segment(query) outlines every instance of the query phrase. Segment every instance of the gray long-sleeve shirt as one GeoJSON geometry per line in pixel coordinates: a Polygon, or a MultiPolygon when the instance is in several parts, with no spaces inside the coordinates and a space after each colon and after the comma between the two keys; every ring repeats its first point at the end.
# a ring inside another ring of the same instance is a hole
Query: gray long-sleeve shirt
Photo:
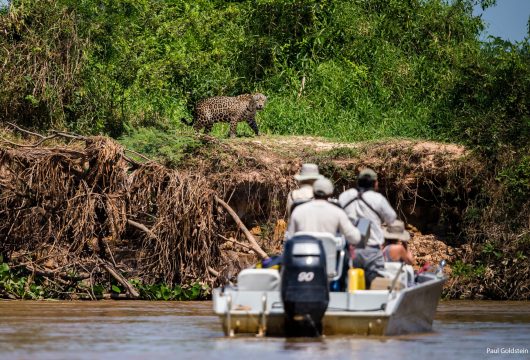
{"type": "Polygon", "coordinates": [[[292,212],[289,222],[286,235],[287,238],[300,231],[309,232],[326,232],[334,235],[338,233],[343,235],[348,243],[355,245],[360,241],[360,232],[351,222],[344,211],[337,206],[332,204],[325,200],[312,200],[312,201],[299,205],[292,212]]]}
{"type": "Polygon", "coordinates": [[[386,224],[392,223],[397,217],[396,213],[384,196],[376,191],[370,190],[363,192],[362,197],[379,215],[379,216],[371,210],[366,203],[359,199],[352,202],[350,202],[352,199],[356,198],[358,194],[358,190],[353,188],[342,193],[339,197],[339,202],[342,207],[347,204],[350,203],[345,209],[346,213],[351,219],[355,221],[361,218],[369,219],[372,225],[370,229],[370,236],[367,242],[367,245],[372,246],[381,246],[384,242],[384,237],[381,225],[380,215],[386,224]]]}

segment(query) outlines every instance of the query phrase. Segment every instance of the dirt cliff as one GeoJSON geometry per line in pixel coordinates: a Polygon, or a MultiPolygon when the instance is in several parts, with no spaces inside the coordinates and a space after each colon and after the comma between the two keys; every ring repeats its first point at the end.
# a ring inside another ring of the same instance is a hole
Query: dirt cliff
{"type": "MultiPolygon", "coordinates": [[[[460,235],[467,202],[478,192],[478,179],[482,170],[480,161],[462,147],[450,144],[395,139],[355,144],[338,143],[310,137],[261,137],[230,140],[201,137],[202,145],[186,154],[176,169],[133,155],[113,140],[102,137],[85,137],[60,134],[49,141],[43,138],[4,140],[0,143],[0,236],[4,239],[0,247],[0,253],[14,266],[24,267],[35,275],[47,277],[57,288],[57,294],[67,294],[60,289],[69,286],[71,295],[97,283],[110,287],[109,276],[121,283],[127,279],[138,279],[144,283],[189,283],[197,281],[214,285],[228,281],[243,267],[256,262],[261,248],[270,255],[281,251],[286,218],[285,201],[288,192],[296,186],[293,178],[303,162],[314,162],[335,183],[336,195],[355,184],[357,172],[363,167],[370,167],[378,172],[381,192],[386,195],[413,234],[411,246],[420,265],[447,259],[450,265],[470,252],[470,247],[460,235]],[[248,243],[249,236],[255,238],[256,244],[248,243]]],[[[128,289],[129,295],[134,295],[134,289],[128,289]]]]}

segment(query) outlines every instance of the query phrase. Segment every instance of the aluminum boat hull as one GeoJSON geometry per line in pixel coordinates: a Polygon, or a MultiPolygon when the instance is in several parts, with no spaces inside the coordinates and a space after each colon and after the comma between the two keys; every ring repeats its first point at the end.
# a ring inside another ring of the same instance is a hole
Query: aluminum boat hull
{"type": "MultiPolygon", "coordinates": [[[[445,278],[430,280],[414,286],[391,292],[387,290],[359,290],[353,293],[339,292],[331,292],[328,308],[323,319],[323,335],[370,335],[389,336],[432,331],[432,325],[437,306],[440,298],[445,278]]],[[[234,287],[217,288],[213,292],[214,311],[220,318],[223,330],[226,336],[241,335],[284,336],[284,312],[279,291],[241,291],[234,287]]]]}

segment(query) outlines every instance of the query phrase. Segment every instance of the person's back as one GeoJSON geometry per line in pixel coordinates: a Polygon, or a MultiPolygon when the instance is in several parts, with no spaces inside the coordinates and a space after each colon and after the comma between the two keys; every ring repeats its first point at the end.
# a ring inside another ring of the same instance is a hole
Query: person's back
{"type": "Polygon", "coordinates": [[[294,209],[294,208],[299,205],[314,199],[313,188],[312,184],[302,183],[298,189],[294,189],[288,194],[287,205],[287,212],[289,216],[294,209]]]}
{"type": "Polygon", "coordinates": [[[414,265],[414,258],[412,254],[408,249],[408,242],[410,239],[410,234],[405,229],[404,221],[396,220],[384,229],[385,245],[386,245],[383,249],[383,256],[386,262],[403,262],[408,265],[414,265]]]}
{"type": "Polygon", "coordinates": [[[360,172],[357,183],[358,189],[350,189],[342,193],[339,197],[339,203],[345,210],[349,218],[355,221],[361,218],[367,219],[371,222],[370,235],[365,248],[353,250],[352,265],[355,267],[364,269],[366,285],[369,288],[373,279],[378,276],[384,269],[384,263],[383,254],[381,248],[384,242],[383,232],[381,227],[382,223],[391,223],[396,219],[397,215],[384,196],[377,192],[377,175],[372,169],[365,169],[360,172]]]}
{"type": "Polygon", "coordinates": [[[342,193],[339,197],[339,203],[344,209],[349,218],[356,222],[359,218],[369,219],[372,225],[370,229],[370,235],[366,245],[371,246],[379,246],[383,244],[384,240],[382,228],[382,222],[389,223],[395,220],[397,215],[383,195],[373,190],[369,190],[361,191],[362,200],[359,196],[360,190],[353,188],[342,193]]]}
{"type": "Polygon", "coordinates": [[[286,237],[292,236],[297,232],[326,232],[334,235],[338,233],[343,235],[348,243],[356,245],[360,240],[360,234],[357,228],[354,227],[343,210],[337,206],[324,199],[334,191],[331,182],[326,179],[320,179],[315,182],[314,186],[315,196],[315,200],[297,206],[292,212],[287,231],[286,237]],[[323,187],[322,192],[319,187],[323,187]]]}
{"type": "Polygon", "coordinates": [[[390,244],[386,245],[383,249],[383,254],[385,262],[404,262],[405,264],[412,265],[414,264],[412,253],[409,251],[401,244],[393,243],[395,244],[390,244]]]}
{"type": "Polygon", "coordinates": [[[358,189],[354,188],[344,191],[339,197],[339,203],[344,209],[349,218],[355,222],[362,217],[371,221],[370,236],[367,242],[367,246],[376,247],[383,245],[384,241],[383,232],[381,227],[383,222],[389,224],[396,220],[397,215],[385,197],[377,191],[377,176],[373,170],[369,169],[365,169],[359,174],[358,185],[358,189]]]}
{"type": "Polygon", "coordinates": [[[304,203],[308,201],[313,200],[314,196],[313,191],[313,183],[317,180],[323,178],[323,176],[319,174],[318,166],[315,164],[307,163],[302,165],[302,169],[301,167],[300,173],[294,176],[295,180],[299,182],[299,188],[293,190],[288,194],[286,208],[287,216],[289,216],[294,208],[300,204],[304,203]]]}

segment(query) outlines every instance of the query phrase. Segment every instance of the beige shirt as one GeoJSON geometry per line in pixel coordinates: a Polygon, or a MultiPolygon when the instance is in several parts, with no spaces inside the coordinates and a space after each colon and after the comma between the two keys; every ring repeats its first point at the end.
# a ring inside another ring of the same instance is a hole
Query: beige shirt
{"type": "Polygon", "coordinates": [[[312,201],[299,205],[294,209],[289,222],[286,234],[286,239],[292,236],[297,232],[303,231],[306,232],[326,232],[335,235],[338,233],[343,235],[348,243],[356,245],[360,240],[360,234],[357,228],[351,222],[344,211],[339,207],[330,203],[325,200],[312,200],[312,201]]]}
{"type": "Polygon", "coordinates": [[[307,201],[313,199],[314,195],[313,192],[313,188],[311,184],[302,184],[300,188],[291,191],[288,196],[287,199],[287,215],[290,216],[293,203],[299,201],[307,201]]]}

